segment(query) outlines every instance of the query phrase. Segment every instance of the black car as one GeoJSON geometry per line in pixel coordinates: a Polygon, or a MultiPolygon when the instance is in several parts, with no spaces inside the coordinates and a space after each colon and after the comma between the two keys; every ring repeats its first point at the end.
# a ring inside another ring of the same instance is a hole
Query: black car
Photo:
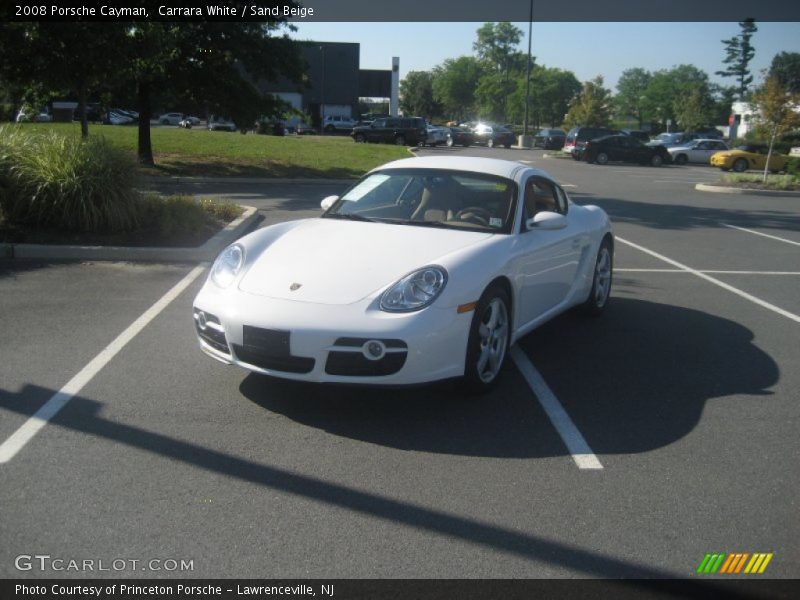
{"type": "Polygon", "coordinates": [[[577,160],[581,160],[585,144],[590,140],[609,135],[618,134],[619,132],[612,129],[601,127],[573,127],[567,134],[563,148],[563,151],[572,155],[573,159],[577,160]]]}
{"type": "Polygon", "coordinates": [[[503,146],[510,149],[516,140],[514,133],[505,127],[497,125],[478,124],[473,130],[476,145],[477,144],[485,145],[490,148],[497,146],[503,146]]]}
{"type": "Polygon", "coordinates": [[[560,129],[542,129],[534,136],[533,143],[535,147],[541,147],[545,149],[553,149],[560,150],[564,145],[566,138],[566,132],[560,129]]]}
{"type": "Polygon", "coordinates": [[[459,146],[467,147],[474,143],[475,139],[474,135],[472,132],[460,127],[450,127],[447,134],[447,140],[446,144],[448,147],[459,146]]]}
{"type": "Polygon", "coordinates": [[[612,161],[639,163],[659,167],[663,164],[671,162],[671,156],[666,148],[661,145],[648,146],[636,139],[624,134],[606,136],[588,141],[585,145],[583,151],[583,157],[586,162],[604,165],[612,161]]]}
{"type": "Polygon", "coordinates": [[[631,137],[638,139],[644,143],[648,143],[650,141],[650,137],[645,131],[639,130],[626,129],[622,129],[621,132],[631,137]]]}
{"type": "Polygon", "coordinates": [[[425,119],[417,117],[391,117],[377,119],[368,125],[354,127],[350,136],[358,143],[370,142],[389,143],[400,145],[422,145],[426,142],[428,133],[425,119]]]}

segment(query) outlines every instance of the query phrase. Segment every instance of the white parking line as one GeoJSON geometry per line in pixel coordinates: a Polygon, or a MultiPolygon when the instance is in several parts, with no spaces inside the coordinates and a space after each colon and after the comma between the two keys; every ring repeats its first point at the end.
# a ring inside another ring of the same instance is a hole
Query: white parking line
{"type": "Polygon", "coordinates": [[[799,242],[760,232],[749,229],[731,225],[730,224],[722,223],[723,226],[733,229],[761,236],[793,245],[800,246],[800,242],[799,242]]]}
{"type": "MultiPolygon", "coordinates": [[[[715,274],[746,275],[761,275],[784,276],[800,276],[800,271],[753,271],[731,270],[700,270],[699,268],[698,273],[715,274]]],[[[677,273],[692,274],[684,269],[655,269],[633,268],[614,268],[615,272],[646,273],[677,273]]]]}
{"type": "Polygon", "coordinates": [[[564,442],[578,468],[595,470],[604,468],[547,384],[527,356],[516,344],[510,349],[511,357],[533,392],[555,428],[564,442]]]}
{"type": "Polygon", "coordinates": [[[201,265],[196,267],[129,326],[53,396],[0,446],[0,464],[7,463],[76,395],[141,331],[194,281],[205,269],[207,265],[201,265]]]}
{"type": "Polygon", "coordinates": [[[798,323],[800,323],[800,316],[797,315],[765,301],[698,270],[692,268],[644,247],[619,237],[615,237],[617,241],[657,258],[682,270],[692,274],[731,292],[747,300],[798,323]]]}

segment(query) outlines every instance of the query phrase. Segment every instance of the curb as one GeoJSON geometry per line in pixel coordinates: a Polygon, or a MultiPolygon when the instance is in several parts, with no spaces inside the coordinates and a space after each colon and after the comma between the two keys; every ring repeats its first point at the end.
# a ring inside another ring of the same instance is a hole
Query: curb
{"type": "Polygon", "coordinates": [[[169,184],[218,184],[222,183],[239,184],[278,184],[311,185],[320,184],[324,185],[347,184],[357,180],[357,178],[340,179],[278,178],[269,178],[265,177],[259,178],[213,177],[188,177],[182,176],[172,177],[169,176],[165,177],[146,177],[142,178],[143,182],[150,184],[158,183],[169,184]]]}
{"type": "Polygon", "coordinates": [[[740,194],[759,195],[767,196],[800,197],[800,192],[796,191],[770,190],[765,190],[723,186],[699,183],[695,185],[695,189],[699,191],[715,193],[740,194]]]}
{"type": "Polygon", "coordinates": [[[92,260],[103,261],[145,261],[168,262],[200,262],[213,260],[223,248],[240,237],[258,218],[257,208],[249,206],[242,206],[245,210],[241,216],[230,223],[201,246],[192,248],[97,246],[84,246],[29,244],[7,244],[0,246],[0,256],[16,258],[92,260]]]}

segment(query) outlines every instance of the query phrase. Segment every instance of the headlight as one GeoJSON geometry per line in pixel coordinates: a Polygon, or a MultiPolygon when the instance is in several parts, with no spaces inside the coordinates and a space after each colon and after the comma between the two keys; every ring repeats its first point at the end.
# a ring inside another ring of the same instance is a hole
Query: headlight
{"type": "Polygon", "coordinates": [[[239,244],[233,244],[225,249],[217,258],[214,263],[211,270],[211,280],[217,285],[222,288],[228,287],[234,280],[240,271],[244,261],[244,248],[239,244]]]}
{"type": "Polygon", "coordinates": [[[438,296],[444,288],[447,282],[447,272],[440,266],[429,266],[409,274],[390,287],[381,297],[380,306],[382,310],[390,312],[409,312],[419,310],[431,304],[438,296]]]}

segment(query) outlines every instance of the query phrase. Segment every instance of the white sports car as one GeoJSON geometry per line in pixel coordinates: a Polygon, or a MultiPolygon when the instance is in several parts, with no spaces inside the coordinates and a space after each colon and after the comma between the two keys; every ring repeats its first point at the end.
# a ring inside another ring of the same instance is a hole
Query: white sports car
{"type": "Polygon", "coordinates": [[[321,217],[280,223],[255,231],[225,249],[214,262],[207,281],[194,301],[193,314],[201,349],[215,359],[263,374],[304,381],[403,385],[460,377],[472,389],[480,392],[493,384],[502,368],[509,346],[539,325],[571,307],[581,304],[589,313],[600,314],[608,301],[612,278],[614,240],[610,220],[600,207],[575,205],[547,173],[516,162],[484,158],[436,157],[404,159],[386,164],[368,173],[342,196],[323,199],[321,217]]]}

